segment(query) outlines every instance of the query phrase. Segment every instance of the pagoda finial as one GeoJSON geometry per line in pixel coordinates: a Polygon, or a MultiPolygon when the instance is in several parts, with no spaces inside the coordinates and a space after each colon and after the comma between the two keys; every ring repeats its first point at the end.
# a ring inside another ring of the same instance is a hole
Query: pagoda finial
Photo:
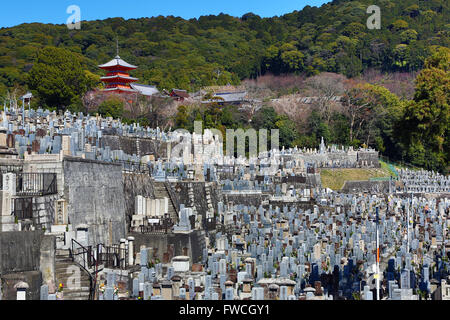
{"type": "Polygon", "coordinates": [[[117,54],[116,54],[118,58],[119,56],[119,48],[118,37],[116,37],[116,50],[117,54]]]}

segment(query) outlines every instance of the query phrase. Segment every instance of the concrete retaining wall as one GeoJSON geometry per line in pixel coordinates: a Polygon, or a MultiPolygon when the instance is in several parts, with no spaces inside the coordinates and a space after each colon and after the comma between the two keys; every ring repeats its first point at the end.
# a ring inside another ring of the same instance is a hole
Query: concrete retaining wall
{"type": "Polygon", "coordinates": [[[106,135],[101,138],[101,143],[102,147],[109,146],[111,150],[123,150],[127,154],[132,155],[134,154],[140,156],[151,155],[155,155],[155,157],[167,157],[167,143],[159,142],[155,140],[151,139],[140,139],[132,137],[127,137],[110,135],[106,135]]]}
{"type": "Polygon", "coordinates": [[[130,224],[131,218],[135,211],[135,197],[139,195],[146,197],[155,198],[153,182],[148,174],[125,173],[123,174],[124,186],[125,212],[126,214],[127,226],[131,225],[130,224]]]}
{"type": "Polygon", "coordinates": [[[73,226],[75,231],[78,227],[85,225],[89,225],[88,234],[89,245],[95,245],[101,243],[108,245],[119,243],[120,239],[124,237],[126,233],[125,212],[125,203],[122,172],[121,166],[113,164],[76,158],[65,158],[63,166],[64,168],[64,190],[65,198],[68,202],[68,211],[69,221],[73,226]]]}
{"type": "Polygon", "coordinates": [[[345,193],[352,193],[356,191],[359,192],[380,193],[384,193],[389,192],[389,181],[346,181],[341,191],[345,193]]]}
{"type": "Polygon", "coordinates": [[[157,258],[161,261],[163,261],[164,253],[169,253],[170,259],[175,256],[184,255],[183,250],[186,246],[188,250],[188,255],[191,259],[192,263],[200,262],[203,252],[203,248],[205,248],[205,232],[196,230],[188,234],[150,234],[130,233],[129,235],[135,237],[134,245],[138,253],[142,245],[148,248],[154,248],[157,258]]]}
{"type": "Polygon", "coordinates": [[[40,251],[43,234],[41,231],[23,231],[19,232],[0,232],[0,271],[2,274],[27,271],[38,271],[40,268],[40,251]]]}

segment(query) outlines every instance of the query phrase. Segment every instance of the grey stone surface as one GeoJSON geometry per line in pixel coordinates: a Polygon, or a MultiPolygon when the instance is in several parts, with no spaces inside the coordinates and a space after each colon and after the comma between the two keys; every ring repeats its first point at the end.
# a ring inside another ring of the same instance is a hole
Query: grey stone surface
{"type": "Polygon", "coordinates": [[[40,264],[40,256],[41,244],[43,237],[42,231],[23,231],[21,232],[0,232],[0,271],[2,274],[11,272],[32,271],[39,270],[40,264]]]}
{"type": "Polygon", "coordinates": [[[64,189],[65,197],[68,202],[68,216],[75,229],[81,225],[89,225],[89,245],[95,245],[99,243],[107,244],[118,243],[120,239],[125,237],[125,202],[123,190],[123,182],[121,166],[93,161],[70,158],[65,158],[64,163],[64,189]]]}

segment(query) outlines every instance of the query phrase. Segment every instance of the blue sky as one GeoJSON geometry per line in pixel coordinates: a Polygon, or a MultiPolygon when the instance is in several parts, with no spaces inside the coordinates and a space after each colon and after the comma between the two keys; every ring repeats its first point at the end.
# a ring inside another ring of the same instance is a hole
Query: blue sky
{"type": "Polygon", "coordinates": [[[330,1],[318,0],[229,0],[225,1],[203,0],[173,0],[169,1],[153,0],[67,0],[18,0],[8,1],[2,0],[0,12],[0,27],[9,27],[24,23],[30,23],[34,22],[64,24],[69,16],[66,11],[70,5],[76,5],[81,8],[81,20],[90,20],[103,19],[111,17],[122,17],[126,19],[132,18],[149,17],[161,15],[165,16],[169,15],[180,16],[184,18],[195,18],[204,15],[224,13],[239,17],[248,12],[252,12],[263,17],[279,16],[302,8],[307,5],[318,6],[330,1]]]}

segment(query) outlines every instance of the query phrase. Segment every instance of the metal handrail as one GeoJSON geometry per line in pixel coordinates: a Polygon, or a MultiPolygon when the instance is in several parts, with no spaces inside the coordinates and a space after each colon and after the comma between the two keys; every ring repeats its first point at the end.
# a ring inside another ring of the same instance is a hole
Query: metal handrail
{"type": "Polygon", "coordinates": [[[98,244],[96,247],[97,253],[97,263],[102,263],[106,267],[117,267],[123,269],[128,267],[128,248],[123,248],[111,246],[106,246],[102,244],[98,244]],[[106,252],[101,252],[100,248],[105,249],[106,252]]]}
{"type": "Polygon", "coordinates": [[[41,196],[53,194],[57,194],[57,177],[56,173],[16,173],[16,194],[19,196],[41,196]],[[46,182],[51,179],[51,181],[46,188],[46,182]]]}
{"type": "Polygon", "coordinates": [[[81,267],[89,274],[91,282],[90,294],[89,295],[89,300],[94,300],[95,296],[95,290],[97,282],[98,266],[98,261],[92,253],[92,250],[89,248],[84,247],[84,246],[74,239],[72,239],[71,244],[70,256],[71,256],[73,262],[77,263],[81,267]],[[83,260],[83,264],[82,264],[75,260],[75,255],[79,256],[77,255],[82,254],[83,260]],[[74,243],[78,248],[76,249],[82,249],[81,253],[75,253],[74,243]],[[84,253],[92,260],[93,264],[91,265],[89,260],[85,258],[84,253]],[[91,266],[95,266],[94,272],[92,274],[90,270],[91,266]],[[95,274],[95,278],[94,275],[92,275],[95,274]]]}

